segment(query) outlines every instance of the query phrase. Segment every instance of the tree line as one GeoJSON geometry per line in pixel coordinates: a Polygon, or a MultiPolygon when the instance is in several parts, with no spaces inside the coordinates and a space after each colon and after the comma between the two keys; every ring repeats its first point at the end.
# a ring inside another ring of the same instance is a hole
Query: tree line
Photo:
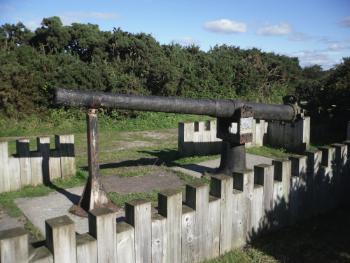
{"type": "Polygon", "coordinates": [[[324,70],[318,65],[302,68],[297,58],[265,52],[255,48],[245,50],[238,47],[225,45],[215,46],[205,53],[196,45],[184,46],[174,43],[162,45],[149,34],[141,33],[132,34],[115,27],[112,31],[101,31],[97,25],[76,23],[64,27],[59,17],[49,17],[42,20],[41,26],[32,32],[21,23],[13,24],[5,24],[0,27],[0,114],[12,118],[20,118],[29,114],[42,113],[54,106],[52,102],[53,87],[135,94],[190,97],[195,98],[240,98],[260,102],[281,102],[284,95],[293,94],[300,100],[307,101],[307,109],[314,114],[344,109],[348,112],[350,97],[350,58],[344,58],[342,63],[329,70],[324,70]]]}

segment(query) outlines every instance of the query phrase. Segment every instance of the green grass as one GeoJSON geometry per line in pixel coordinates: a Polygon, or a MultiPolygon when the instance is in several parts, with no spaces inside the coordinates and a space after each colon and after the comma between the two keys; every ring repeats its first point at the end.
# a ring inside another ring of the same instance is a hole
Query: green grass
{"type": "Polygon", "coordinates": [[[292,153],[288,152],[283,148],[275,148],[268,146],[263,146],[259,147],[255,147],[247,148],[247,153],[264,156],[266,157],[273,158],[288,158],[291,154],[292,153]]]}
{"type": "MultiPolygon", "coordinates": [[[[29,116],[24,119],[18,120],[10,119],[0,115],[0,137],[50,135],[60,133],[84,133],[86,129],[86,124],[85,117],[86,113],[82,110],[74,109],[52,109],[43,115],[35,115],[29,116]]],[[[166,113],[148,112],[136,112],[130,117],[125,117],[125,112],[112,112],[112,114],[105,114],[102,109],[98,115],[99,121],[99,131],[136,131],[153,130],[175,128],[178,126],[178,122],[187,121],[195,121],[209,119],[205,116],[166,113]]]]}
{"type": "Polygon", "coordinates": [[[154,191],[146,193],[132,193],[124,195],[123,195],[113,192],[108,193],[108,196],[114,204],[115,204],[119,207],[125,208],[125,203],[128,202],[138,199],[143,199],[149,201],[151,201],[153,206],[156,206],[157,202],[157,197],[158,191],[154,191]]]}
{"type": "MultiPolygon", "coordinates": [[[[23,188],[19,191],[15,191],[11,192],[3,193],[0,194],[0,204],[11,217],[18,217],[22,215],[21,211],[16,205],[14,201],[15,199],[19,198],[32,197],[36,197],[46,195],[54,191],[54,189],[44,185],[40,185],[38,186],[28,186],[23,188]]],[[[54,185],[59,188],[69,188],[82,185],[85,183],[87,176],[86,172],[78,171],[76,175],[70,178],[66,179],[57,179],[52,181],[54,185]]]]}
{"type": "Polygon", "coordinates": [[[249,247],[247,247],[243,249],[235,249],[219,257],[212,260],[206,261],[204,262],[207,263],[260,263],[262,262],[267,263],[278,262],[277,260],[270,256],[265,254],[257,249],[247,246],[249,247]]]}

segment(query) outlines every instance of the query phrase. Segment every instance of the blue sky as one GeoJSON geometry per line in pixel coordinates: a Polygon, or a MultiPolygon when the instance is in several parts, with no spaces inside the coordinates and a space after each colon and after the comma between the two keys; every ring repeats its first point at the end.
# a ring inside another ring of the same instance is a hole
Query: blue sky
{"type": "Polygon", "coordinates": [[[350,56],[350,0],[230,0],[179,0],[173,1],[161,0],[59,0],[44,1],[40,0],[0,0],[0,24],[22,22],[33,30],[39,26],[43,17],[60,16],[65,25],[75,22],[98,24],[102,30],[111,30],[115,27],[120,27],[124,30],[131,32],[143,32],[151,34],[161,43],[177,42],[183,45],[195,44],[205,51],[217,44],[227,44],[247,48],[255,47],[265,51],[272,51],[276,53],[299,57],[301,65],[321,64],[325,69],[340,62],[342,57],[350,56]]]}

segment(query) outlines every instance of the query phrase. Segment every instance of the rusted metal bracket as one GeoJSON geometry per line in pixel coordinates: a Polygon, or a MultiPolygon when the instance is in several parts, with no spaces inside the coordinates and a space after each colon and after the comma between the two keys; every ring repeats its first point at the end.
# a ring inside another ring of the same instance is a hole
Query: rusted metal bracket
{"type": "Polygon", "coordinates": [[[103,188],[100,178],[99,170],[98,153],[98,128],[97,109],[89,109],[87,113],[87,132],[88,162],[88,166],[89,176],[82,195],[80,200],[78,204],[71,207],[70,212],[76,215],[83,217],[87,217],[89,210],[100,207],[107,207],[113,211],[117,211],[118,209],[109,199],[106,192],[103,188]]]}

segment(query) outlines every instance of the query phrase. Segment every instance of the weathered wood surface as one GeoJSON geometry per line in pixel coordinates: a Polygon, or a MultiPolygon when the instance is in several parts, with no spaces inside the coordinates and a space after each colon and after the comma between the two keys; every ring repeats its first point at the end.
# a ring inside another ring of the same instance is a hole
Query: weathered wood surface
{"type": "Polygon", "coordinates": [[[134,263],[135,261],[135,249],[134,240],[135,242],[134,235],[134,227],[129,224],[125,222],[119,222],[121,223],[117,223],[117,262],[130,263],[134,263]]]}
{"type": "Polygon", "coordinates": [[[117,258],[116,251],[117,244],[116,235],[116,217],[114,212],[107,208],[95,208],[89,212],[89,234],[97,240],[97,249],[98,263],[115,263],[117,258]]]}
{"type": "Polygon", "coordinates": [[[166,254],[166,262],[181,262],[181,232],[182,210],[182,194],[181,190],[167,190],[159,193],[158,196],[158,209],[160,214],[167,219],[166,222],[166,232],[167,238],[165,254],[166,254]]]}
{"type": "Polygon", "coordinates": [[[167,261],[167,250],[168,252],[167,239],[168,235],[167,234],[167,218],[166,218],[159,214],[155,214],[153,215],[152,216],[152,263],[164,263],[169,262],[171,261],[167,261]]]}
{"type": "Polygon", "coordinates": [[[96,263],[98,262],[97,253],[97,243],[96,239],[86,232],[85,234],[78,235],[76,236],[77,250],[77,263],[96,263]]]}
{"type": "Polygon", "coordinates": [[[207,257],[207,249],[206,240],[207,236],[206,234],[208,226],[209,202],[209,189],[208,185],[201,183],[194,183],[192,184],[186,185],[186,204],[190,207],[195,210],[195,221],[196,219],[195,228],[195,244],[193,252],[194,254],[194,262],[199,262],[207,257]]]}
{"type": "Polygon", "coordinates": [[[46,233],[46,245],[53,255],[55,263],[76,263],[76,239],[74,223],[68,216],[62,216],[60,217],[53,218],[45,221],[46,233]]]}
{"type": "Polygon", "coordinates": [[[151,237],[151,227],[152,229],[151,220],[151,203],[147,201],[143,200],[134,200],[136,201],[129,202],[125,204],[126,222],[134,227],[135,239],[135,263],[150,263],[152,259],[152,250],[151,246],[152,242],[151,237]]]}
{"type": "Polygon", "coordinates": [[[21,187],[31,185],[31,171],[30,152],[29,143],[30,143],[29,139],[18,139],[20,140],[16,140],[16,145],[17,155],[20,161],[20,167],[21,187]]]}
{"type": "Polygon", "coordinates": [[[28,263],[28,236],[25,230],[21,228],[15,228],[13,229],[5,230],[0,232],[0,263],[28,263]]]}
{"type": "Polygon", "coordinates": [[[211,177],[211,187],[210,191],[211,195],[215,196],[220,198],[220,226],[221,224],[220,231],[220,254],[223,254],[232,249],[232,229],[233,215],[232,211],[233,203],[233,181],[232,177],[224,175],[216,175],[211,177]]]}
{"type": "Polygon", "coordinates": [[[195,261],[195,255],[193,252],[196,248],[196,244],[195,225],[196,223],[195,210],[188,206],[184,205],[183,204],[182,211],[182,233],[181,231],[182,239],[182,248],[181,252],[182,262],[185,263],[190,263],[195,261]]]}

